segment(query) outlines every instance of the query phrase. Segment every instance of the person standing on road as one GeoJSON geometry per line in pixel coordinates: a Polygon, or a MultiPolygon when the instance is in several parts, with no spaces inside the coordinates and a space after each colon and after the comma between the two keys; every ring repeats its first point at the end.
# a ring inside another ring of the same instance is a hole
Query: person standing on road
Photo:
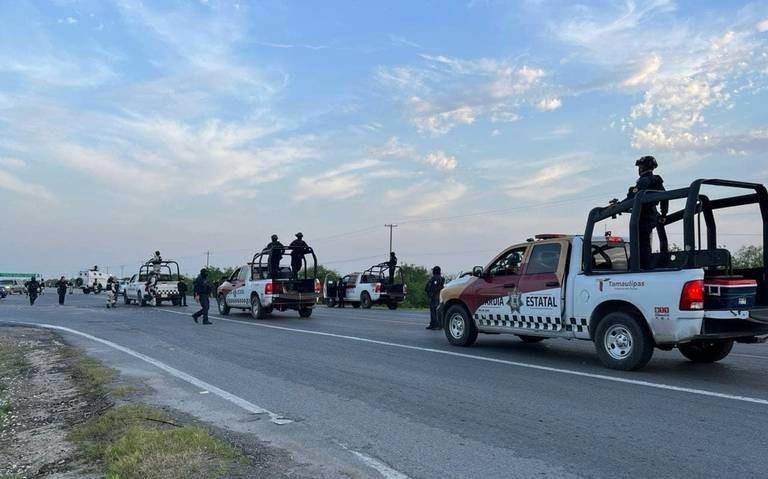
{"type": "Polygon", "coordinates": [[[303,234],[300,232],[295,234],[296,239],[290,243],[289,247],[292,248],[291,253],[291,261],[292,275],[294,280],[298,278],[299,273],[302,267],[304,257],[308,250],[308,244],[303,239],[303,234]]]}
{"type": "Polygon", "coordinates": [[[37,298],[40,286],[38,282],[34,276],[33,276],[27,284],[27,290],[30,302],[30,305],[34,305],[37,298]]]}
{"type": "Polygon", "coordinates": [[[180,279],[177,285],[177,288],[180,296],[179,301],[180,306],[187,307],[187,286],[186,282],[182,279],[180,279]]]}
{"type": "Polygon", "coordinates": [[[442,325],[438,315],[437,309],[440,301],[439,297],[445,283],[444,279],[441,275],[441,269],[439,266],[435,266],[432,270],[432,276],[426,284],[425,287],[425,291],[429,300],[430,310],[430,322],[426,329],[431,330],[435,330],[442,329],[442,325]]]}
{"type": "Polygon", "coordinates": [[[394,252],[390,252],[390,257],[387,263],[389,275],[389,284],[394,284],[394,280],[396,268],[398,261],[396,256],[394,252]]]}
{"type": "Polygon", "coordinates": [[[64,276],[61,276],[60,280],[56,284],[58,296],[58,300],[60,305],[64,305],[65,297],[67,293],[68,287],[68,283],[64,276]]]}
{"type": "Polygon", "coordinates": [[[270,278],[276,279],[279,272],[280,264],[283,254],[284,245],[278,240],[278,235],[274,234],[271,237],[271,242],[265,247],[264,251],[269,253],[268,260],[268,267],[270,278]]]}
{"type": "Polygon", "coordinates": [[[108,279],[106,287],[107,293],[107,300],[106,304],[107,308],[115,308],[117,303],[118,291],[118,282],[111,275],[108,279]]]}
{"type": "Polygon", "coordinates": [[[347,283],[342,279],[344,278],[339,278],[337,282],[337,286],[338,308],[344,308],[346,295],[347,283]]]}
{"type": "MultiPolygon", "coordinates": [[[[669,202],[665,200],[661,202],[661,215],[657,208],[660,203],[645,204],[640,212],[639,231],[640,265],[641,269],[651,269],[652,247],[652,233],[659,225],[663,223],[668,212],[669,202]]],[[[662,176],[655,175],[654,170],[659,166],[654,156],[644,156],[636,161],[639,177],[635,186],[630,188],[625,201],[633,200],[638,193],[645,190],[658,191],[665,191],[662,176]]]]}
{"type": "Polygon", "coordinates": [[[197,324],[199,316],[203,317],[203,324],[206,325],[212,324],[208,318],[208,313],[210,305],[210,300],[211,286],[208,280],[208,273],[207,269],[201,269],[199,276],[194,280],[194,296],[202,308],[191,316],[197,324]]]}

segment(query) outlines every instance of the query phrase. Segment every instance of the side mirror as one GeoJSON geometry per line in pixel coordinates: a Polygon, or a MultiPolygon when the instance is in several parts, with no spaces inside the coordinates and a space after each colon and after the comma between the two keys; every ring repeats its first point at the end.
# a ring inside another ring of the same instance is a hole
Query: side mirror
{"type": "Polygon", "coordinates": [[[480,277],[483,275],[484,269],[482,266],[475,266],[472,271],[472,275],[476,277],[480,277]]]}

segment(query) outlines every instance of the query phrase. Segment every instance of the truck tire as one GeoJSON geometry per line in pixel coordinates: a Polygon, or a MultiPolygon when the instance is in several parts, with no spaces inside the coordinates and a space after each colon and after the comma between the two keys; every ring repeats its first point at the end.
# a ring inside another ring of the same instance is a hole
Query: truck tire
{"type": "Polygon", "coordinates": [[[398,303],[395,301],[391,301],[387,303],[387,307],[391,310],[397,310],[398,306],[398,303]]]}
{"type": "Polygon", "coordinates": [[[683,356],[693,362],[702,363],[710,363],[719,361],[728,356],[732,349],[734,344],[734,340],[697,340],[687,343],[678,345],[678,348],[683,356]]]}
{"type": "Polygon", "coordinates": [[[332,308],[336,306],[336,299],[334,298],[329,298],[326,302],[327,306],[330,308],[332,308]]]}
{"type": "Polygon", "coordinates": [[[361,293],[360,300],[360,304],[363,309],[370,309],[372,306],[372,301],[369,293],[365,291],[361,293]]]}
{"type": "Polygon", "coordinates": [[[302,318],[310,318],[312,314],[313,309],[311,308],[303,308],[299,309],[299,316],[302,318]]]}
{"type": "Polygon", "coordinates": [[[525,343],[537,343],[542,341],[547,338],[538,336],[522,335],[516,335],[525,343]]]}
{"type": "Polygon", "coordinates": [[[137,291],[137,304],[138,304],[142,307],[148,306],[147,305],[147,303],[145,299],[144,298],[143,294],[139,291],[138,293],[137,291]]]}
{"type": "Polygon", "coordinates": [[[457,346],[469,347],[475,343],[478,335],[478,331],[466,308],[460,305],[453,305],[447,311],[445,317],[445,334],[450,344],[457,346]]]}
{"type": "Polygon", "coordinates": [[[257,294],[251,298],[251,309],[250,307],[251,314],[254,319],[260,320],[265,318],[266,313],[257,294]]]}
{"type": "Polygon", "coordinates": [[[650,361],[654,350],[654,343],[650,334],[635,317],[624,312],[614,312],[608,314],[600,321],[594,336],[594,341],[598,357],[605,366],[612,369],[628,371],[641,369],[650,361]]]}
{"type": "Polygon", "coordinates": [[[228,316],[230,313],[230,307],[226,305],[225,295],[221,294],[217,297],[217,301],[218,309],[219,313],[224,316],[228,316]]]}

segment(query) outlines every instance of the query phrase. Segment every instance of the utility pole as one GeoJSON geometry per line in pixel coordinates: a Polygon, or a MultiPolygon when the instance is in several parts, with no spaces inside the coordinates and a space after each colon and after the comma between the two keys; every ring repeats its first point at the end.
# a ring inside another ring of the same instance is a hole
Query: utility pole
{"type": "Polygon", "coordinates": [[[209,251],[207,251],[205,252],[206,256],[206,269],[209,268],[210,260],[210,256],[211,252],[209,251]]]}
{"type": "Polygon", "coordinates": [[[125,265],[120,265],[120,277],[121,279],[124,278],[124,269],[125,265]]]}
{"type": "Polygon", "coordinates": [[[399,225],[395,224],[385,224],[384,226],[388,228],[389,228],[390,232],[389,233],[389,252],[392,253],[393,251],[393,229],[399,225]]]}

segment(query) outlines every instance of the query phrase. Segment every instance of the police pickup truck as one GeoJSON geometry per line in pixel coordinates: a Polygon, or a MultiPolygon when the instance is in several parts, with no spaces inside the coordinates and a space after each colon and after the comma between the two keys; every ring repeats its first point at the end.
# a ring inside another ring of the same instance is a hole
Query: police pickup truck
{"type": "Polygon", "coordinates": [[[263,319],[274,311],[296,310],[301,318],[309,318],[320,296],[322,286],[317,278],[317,261],[314,251],[309,247],[294,248],[288,247],[280,247],[256,253],[251,261],[237,270],[223,283],[217,288],[216,295],[219,313],[227,316],[232,309],[248,310],[254,319],[263,319]],[[283,257],[302,256],[302,270],[295,273],[289,265],[280,263],[283,257]],[[308,258],[314,263],[310,269],[308,265],[308,258]]]}
{"type": "Polygon", "coordinates": [[[336,281],[326,277],[324,288],[325,303],[330,307],[337,305],[342,300],[356,308],[368,309],[375,305],[385,305],[391,310],[396,310],[399,304],[405,300],[407,293],[407,287],[404,283],[401,268],[396,266],[394,274],[389,275],[389,264],[381,263],[361,272],[351,273],[336,281]]]}
{"type": "Polygon", "coordinates": [[[180,306],[180,294],[178,290],[178,284],[181,278],[179,264],[174,261],[161,261],[157,262],[147,262],[140,267],[140,271],[132,276],[123,290],[123,300],[126,305],[133,303],[143,306],[151,305],[160,306],[164,302],[169,302],[175,306],[180,306]]]}
{"type": "Polygon", "coordinates": [[[457,279],[441,292],[440,312],[448,341],[453,345],[471,346],[480,333],[517,335],[524,342],[536,342],[549,338],[593,340],[599,358],[607,367],[622,370],[635,370],[647,365],[655,349],[670,350],[676,347],[685,357],[694,362],[715,362],[727,357],[735,342],[756,343],[768,340],[768,249],[768,193],[762,184],[720,180],[697,180],[688,187],[669,191],[641,191],[634,199],[591,210],[584,235],[543,235],[504,250],[485,267],[475,267],[472,275],[457,279]],[[714,211],[756,204],[761,217],[764,258],[762,267],[747,269],[733,268],[730,251],[719,247],[714,211]],[[652,255],[650,265],[640,265],[639,214],[643,207],[671,200],[683,200],[686,207],[667,216],[657,227],[660,251],[652,255]],[[629,241],[615,236],[593,238],[595,224],[623,213],[631,213],[629,241]],[[681,251],[670,251],[665,228],[682,221],[683,247],[681,251]],[[743,190],[739,195],[711,198],[700,191],[705,186],[721,191],[743,190]]]}

